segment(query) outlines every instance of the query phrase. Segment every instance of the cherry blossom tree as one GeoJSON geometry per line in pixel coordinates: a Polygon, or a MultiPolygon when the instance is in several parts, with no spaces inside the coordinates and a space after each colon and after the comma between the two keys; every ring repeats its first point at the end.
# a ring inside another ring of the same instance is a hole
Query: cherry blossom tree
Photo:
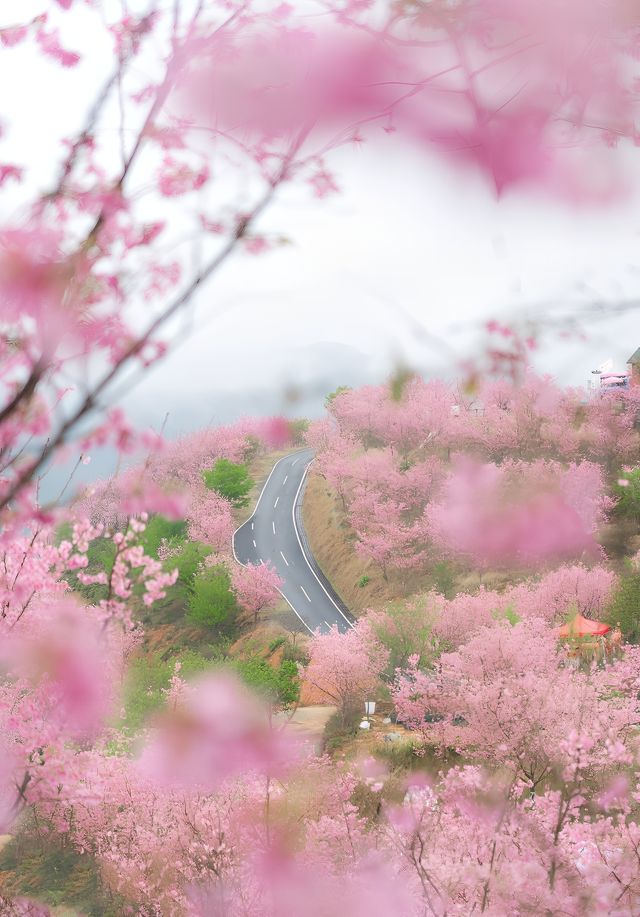
{"type": "Polygon", "coordinates": [[[530,579],[499,591],[491,590],[481,586],[476,593],[461,592],[450,600],[431,592],[420,604],[426,619],[436,618],[433,625],[434,634],[448,646],[457,647],[465,643],[482,627],[491,627],[497,621],[510,618],[518,620],[543,619],[548,625],[561,624],[567,615],[577,610],[586,617],[597,619],[605,615],[617,584],[615,573],[603,566],[588,568],[581,565],[568,566],[564,565],[534,580],[530,579]]]}
{"type": "Polygon", "coordinates": [[[264,608],[274,604],[278,600],[280,587],[284,584],[273,567],[267,564],[241,566],[237,564],[232,568],[231,575],[232,587],[242,609],[253,618],[253,623],[257,624],[259,614],[264,608]]]}
{"type": "Polygon", "coordinates": [[[569,766],[574,750],[569,738],[578,724],[582,724],[591,767],[604,767],[614,759],[612,748],[628,739],[636,716],[634,699],[623,696],[618,704],[605,703],[598,689],[598,681],[563,664],[554,633],[537,618],[511,626],[507,624],[482,629],[455,653],[442,655],[433,671],[414,670],[399,676],[393,695],[400,715],[426,737],[432,735],[445,745],[457,749],[472,749],[478,755],[513,769],[514,777],[525,781],[534,790],[551,776],[569,766]]]}
{"type": "Polygon", "coordinates": [[[311,641],[308,664],[303,671],[303,679],[315,687],[332,702],[336,704],[343,718],[348,714],[354,712],[369,692],[376,692],[380,676],[387,663],[389,652],[376,640],[372,628],[363,620],[343,634],[334,626],[327,635],[316,634],[311,641]]]}

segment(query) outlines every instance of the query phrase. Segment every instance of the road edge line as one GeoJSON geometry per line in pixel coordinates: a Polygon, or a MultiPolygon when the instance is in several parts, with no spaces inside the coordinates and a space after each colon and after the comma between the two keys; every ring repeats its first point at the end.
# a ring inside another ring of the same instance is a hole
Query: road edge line
{"type": "Polygon", "coordinates": [[[301,538],[296,518],[296,510],[300,493],[308,475],[309,469],[315,459],[315,455],[306,466],[293,502],[292,517],[295,532],[302,554],[309,569],[332,604],[350,627],[353,628],[353,623],[347,617],[329,593],[314,569],[309,559],[301,538]]]}

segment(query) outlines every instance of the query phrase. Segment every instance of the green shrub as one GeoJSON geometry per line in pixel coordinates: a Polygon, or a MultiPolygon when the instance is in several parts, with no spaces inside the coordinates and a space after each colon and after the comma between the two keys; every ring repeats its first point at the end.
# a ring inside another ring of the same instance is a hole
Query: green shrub
{"type": "Polygon", "coordinates": [[[358,734],[359,726],[362,717],[357,711],[351,711],[343,715],[341,711],[336,711],[329,719],[325,726],[323,737],[323,751],[327,753],[331,754],[343,747],[344,744],[358,734]]]}
{"type": "Polygon", "coordinates": [[[157,558],[160,545],[163,540],[175,544],[180,542],[185,537],[187,526],[186,521],[182,520],[170,520],[161,515],[155,515],[148,521],[147,526],[140,539],[140,542],[148,556],[157,558]]]}
{"type": "Polygon", "coordinates": [[[432,626],[434,615],[430,598],[427,596],[422,599],[414,599],[392,602],[385,606],[384,615],[372,623],[373,631],[377,640],[389,651],[389,655],[386,672],[392,682],[396,668],[406,668],[411,657],[416,657],[419,668],[430,667],[438,651],[439,642],[433,637],[432,626]]]}
{"type": "MultiPolygon", "coordinates": [[[[87,566],[82,572],[93,574],[104,572],[109,576],[113,568],[116,554],[116,547],[110,538],[97,538],[90,542],[87,554],[87,566]]],[[[79,593],[91,604],[96,604],[107,597],[108,586],[97,584],[84,585],[78,579],[76,573],[72,571],[65,574],[65,578],[73,590],[79,593]]]]}
{"type": "Polygon", "coordinates": [[[54,538],[56,546],[59,546],[62,541],[70,541],[72,537],[72,531],[73,527],[71,522],[66,521],[59,524],[56,528],[54,538]]]}
{"type": "Polygon", "coordinates": [[[219,637],[215,643],[204,645],[201,649],[202,655],[212,663],[219,665],[227,662],[230,656],[230,651],[234,641],[231,637],[219,637]]]}
{"type": "Polygon", "coordinates": [[[1,904],[19,896],[28,896],[53,907],[74,909],[63,913],[81,913],[89,917],[114,917],[126,913],[126,900],[102,886],[100,867],[90,855],[78,853],[69,843],[51,834],[44,839],[36,832],[23,830],[0,852],[0,872],[2,876],[2,888],[0,892],[0,910],[2,914],[14,912],[4,910],[1,904]]]}
{"type": "Polygon", "coordinates": [[[283,660],[277,669],[269,665],[264,659],[254,657],[248,660],[242,660],[234,662],[234,668],[249,687],[271,701],[285,707],[293,706],[298,700],[300,691],[300,681],[296,664],[288,660],[283,660]]]}
{"type": "Polygon", "coordinates": [[[136,733],[154,712],[162,708],[165,702],[164,690],[168,688],[170,680],[175,671],[176,662],[180,662],[180,676],[187,680],[204,671],[213,668],[213,662],[193,650],[186,650],[171,659],[164,659],[158,654],[142,656],[134,659],[128,669],[124,693],[125,718],[122,723],[123,729],[130,734],[136,733]]]}
{"type": "Polygon", "coordinates": [[[203,470],[203,480],[208,489],[215,491],[227,499],[236,508],[247,506],[249,502],[249,495],[254,483],[248,472],[247,466],[243,464],[236,464],[226,459],[219,459],[211,470],[203,470]]]}
{"type": "Polygon", "coordinates": [[[393,401],[402,402],[408,384],[415,378],[415,372],[407,367],[402,366],[398,366],[389,381],[389,392],[393,401]]]}
{"type": "Polygon", "coordinates": [[[608,612],[608,622],[614,626],[619,623],[623,634],[627,640],[638,643],[640,639],[640,572],[630,571],[621,578],[619,587],[614,596],[608,612]]]}
{"type": "Polygon", "coordinates": [[[264,452],[264,445],[261,439],[249,433],[246,437],[244,447],[242,450],[242,458],[245,463],[255,460],[260,454],[264,452]]]}
{"type": "Polygon", "coordinates": [[[514,626],[519,623],[521,619],[516,610],[515,606],[511,605],[507,605],[504,609],[495,609],[491,612],[493,619],[500,621],[505,621],[514,626]]]}
{"type": "Polygon", "coordinates": [[[223,565],[206,569],[195,577],[189,592],[187,615],[190,621],[196,625],[215,629],[219,633],[229,633],[234,629],[238,608],[236,598],[231,588],[230,574],[223,565]]]}
{"type": "Polygon", "coordinates": [[[433,570],[433,578],[435,591],[449,599],[453,598],[455,593],[455,576],[454,571],[450,564],[446,561],[442,561],[435,564],[433,570]]]}
{"type": "Polygon", "coordinates": [[[307,651],[301,646],[296,643],[295,636],[293,640],[287,640],[284,647],[283,659],[304,665],[308,664],[309,658],[307,651]]]}
{"type": "Polygon", "coordinates": [[[294,446],[305,446],[305,436],[310,424],[309,420],[305,418],[298,418],[289,422],[291,441],[294,446]]]}
{"type": "Polygon", "coordinates": [[[300,694],[300,678],[297,664],[291,660],[284,659],[280,664],[278,671],[278,679],[277,683],[278,699],[283,706],[292,706],[298,702],[300,694]]]}
{"type": "Polygon", "coordinates": [[[344,393],[352,390],[350,386],[345,385],[337,386],[337,389],[330,393],[325,397],[325,404],[328,409],[331,406],[337,397],[344,393]]]}
{"type": "Polygon", "coordinates": [[[617,498],[616,513],[622,517],[630,519],[637,524],[640,523],[640,467],[630,471],[621,473],[619,480],[614,487],[614,493],[617,498]],[[622,484],[619,481],[626,482],[622,484]]]}
{"type": "Polygon", "coordinates": [[[166,560],[164,566],[167,571],[178,569],[178,582],[187,587],[191,587],[196,574],[203,561],[213,551],[210,547],[200,542],[194,541],[186,541],[179,552],[166,560]]]}
{"type": "Polygon", "coordinates": [[[420,766],[420,758],[416,752],[416,744],[411,740],[399,740],[395,742],[387,742],[383,739],[376,748],[375,753],[377,757],[384,759],[388,763],[391,770],[408,771],[420,766]]]}
{"type": "Polygon", "coordinates": [[[270,642],[269,647],[269,652],[273,653],[287,642],[287,638],[284,636],[279,636],[270,642]]]}
{"type": "Polygon", "coordinates": [[[357,584],[359,588],[364,588],[370,581],[370,577],[366,574],[364,574],[364,575],[360,577],[357,584]]]}

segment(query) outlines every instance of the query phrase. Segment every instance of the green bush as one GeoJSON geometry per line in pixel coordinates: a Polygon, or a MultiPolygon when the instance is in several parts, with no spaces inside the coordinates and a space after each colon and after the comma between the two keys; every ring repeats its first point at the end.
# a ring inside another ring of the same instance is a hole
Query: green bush
{"type": "Polygon", "coordinates": [[[435,564],[433,570],[434,590],[448,599],[453,598],[455,593],[455,576],[452,566],[446,561],[442,561],[435,564]]]}
{"type": "Polygon", "coordinates": [[[168,688],[170,680],[175,671],[176,662],[180,662],[180,676],[186,680],[213,667],[214,663],[195,651],[187,650],[168,660],[157,654],[139,657],[134,659],[128,669],[124,693],[124,701],[125,717],[122,723],[123,730],[130,734],[136,733],[145,723],[151,714],[162,708],[165,702],[164,690],[168,688]]]}
{"type": "MultiPolygon", "coordinates": [[[[116,547],[110,538],[97,538],[90,542],[87,554],[87,567],[82,572],[93,574],[104,571],[109,577],[114,564],[116,553],[116,547]]],[[[73,590],[77,592],[91,604],[96,604],[107,597],[108,587],[103,585],[97,584],[84,585],[78,580],[76,572],[65,573],[65,578],[73,590]]]]}
{"type": "Polygon", "coordinates": [[[325,726],[323,737],[323,751],[327,753],[331,754],[338,750],[348,741],[358,734],[359,724],[361,720],[361,714],[355,711],[350,711],[343,715],[341,711],[336,711],[329,719],[325,726]]]}
{"type": "Polygon", "coordinates": [[[59,524],[56,528],[54,538],[56,546],[59,546],[62,541],[70,541],[72,537],[72,531],[73,527],[71,522],[66,521],[59,524]]]}
{"type": "Polygon", "coordinates": [[[170,520],[161,515],[155,515],[148,521],[147,526],[140,539],[140,542],[148,556],[157,558],[158,554],[158,550],[163,539],[172,544],[178,543],[185,537],[187,526],[185,520],[170,520]]]}
{"type": "Polygon", "coordinates": [[[364,575],[360,577],[357,584],[359,588],[364,588],[370,581],[370,577],[366,574],[364,574],[364,575]]]}
{"type": "Polygon", "coordinates": [[[410,657],[416,657],[419,668],[426,668],[431,666],[438,652],[439,644],[432,632],[432,623],[434,619],[434,611],[431,600],[428,595],[423,598],[391,602],[385,606],[385,613],[380,619],[373,622],[372,627],[376,638],[389,652],[389,656],[386,671],[389,681],[393,681],[395,669],[407,667],[410,657]]]}
{"type": "MultiPolygon", "coordinates": [[[[166,539],[175,546],[180,548],[179,552],[164,563],[165,570],[172,570],[177,567],[179,571],[178,581],[184,586],[190,585],[199,565],[212,549],[197,542],[185,542],[180,546],[186,531],[186,522],[182,520],[172,521],[158,515],[151,518],[146,529],[138,541],[148,556],[157,558],[157,553],[162,539],[166,539]]],[[[88,565],[83,572],[93,574],[104,571],[109,577],[115,560],[116,548],[112,539],[101,537],[90,542],[87,554],[88,565]]],[[[107,596],[108,587],[100,584],[84,585],[80,583],[75,572],[69,572],[65,577],[70,586],[92,604],[96,604],[107,596]]],[[[70,531],[61,525],[55,536],[60,540],[70,536],[70,531]]],[[[175,597],[176,587],[168,587],[167,592],[167,603],[175,597]]],[[[139,596],[141,589],[137,586],[134,593],[139,596]]]]}
{"type": "Polygon", "coordinates": [[[187,616],[191,622],[197,625],[214,629],[219,633],[230,633],[234,628],[238,608],[236,598],[232,590],[229,572],[222,565],[205,569],[202,573],[196,576],[189,591],[187,616]]]}
{"type": "Polygon", "coordinates": [[[292,706],[298,702],[300,694],[300,678],[297,664],[290,660],[285,659],[280,664],[278,671],[277,689],[279,702],[284,706],[292,706]]]}
{"type": "Polygon", "coordinates": [[[411,740],[399,740],[395,742],[387,742],[383,739],[376,748],[375,753],[377,757],[384,759],[388,763],[391,770],[408,771],[420,767],[421,760],[416,751],[417,745],[411,740]]]}
{"type": "Polygon", "coordinates": [[[202,655],[212,663],[218,665],[226,663],[229,659],[230,655],[230,651],[234,641],[231,637],[219,637],[215,643],[202,646],[201,649],[202,655]]]}
{"type": "Polygon", "coordinates": [[[337,389],[330,393],[325,397],[325,404],[328,409],[333,403],[338,396],[344,393],[352,390],[350,386],[344,385],[340,385],[337,389]]]}
{"type": "Polygon", "coordinates": [[[230,501],[233,506],[237,508],[247,506],[249,502],[249,495],[254,483],[248,472],[247,466],[243,464],[236,464],[226,459],[219,459],[211,470],[203,470],[203,479],[207,488],[216,492],[230,501]]]}
{"type": "Polygon", "coordinates": [[[614,626],[618,623],[626,639],[636,643],[640,641],[640,572],[630,571],[621,578],[620,585],[613,598],[608,613],[608,622],[614,626]]]}
{"type": "MultiPolygon", "coordinates": [[[[500,621],[505,621],[514,626],[519,623],[521,619],[516,610],[515,606],[511,605],[507,605],[504,609],[495,609],[491,612],[493,619],[500,621]]],[[[572,614],[575,615],[575,610],[572,614]]]]}
{"type": "Polygon", "coordinates": [[[89,917],[116,917],[126,912],[126,900],[102,886],[100,866],[90,855],[78,853],[68,842],[50,835],[44,838],[35,831],[23,830],[0,852],[0,872],[2,876],[2,888],[0,892],[0,913],[14,913],[2,907],[17,896],[28,896],[55,908],[62,907],[72,909],[63,913],[81,913],[89,917]]]}
{"type": "Polygon", "coordinates": [[[234,662],[234,668],[249,687],[271,701],[285,707],[293,706],[299,700],[300,686],[300,681],[296,664],[288,660],[283,660],[277,669],[271,666],[263,659],[255,657],[248,660],[242,660],[234,662]]]}
{"type": "Polygon", "coordinates": [[[640,468],[636,468],[631,471],[621,473],[619,480],[614,487],[614,493],[617,498],[616,513],[631,520],[636,523],[640,523],[640,468]],[[619,481],[626,482],[622,485],[619,481]]]}
{"type": "Polygon", "coordinates": [[[264,445],[261,439],[251,434],[248,434],[245,439],[245,443],[242,452],[242,457],[244,464],[253,461],[264,452],[264,445]]]}
{"type": "Polygon", "coordinates": [[[187,587],[191,587],[197,572],[203,561],[213,551],[210,547],[200,542],[194,541],[186,541],[179,552],[167,559],[164,565],[165,569],[170,570],[178,569],[178,582],[187,587]]]}
{"type": "Polygon", "coordinates": [[[295,643],[295,635],[293,640],[287,640],[284,646],[283,659],[304,665],[308,664],[309,660],[308,654],[304,647],[295,643]]]}
{"type": "Polygon", "coordinates": [[[287,642],[287,638],[284,636],[279,636],[270,642],[269,647],[269,652],[273,653],[287,642]]]}
{"type": "Polygon", "coordinates": [[[298,418],[289,422],[291,441],[294,446],[305,446],[305,436],[310,424],[309,420],[305,418],[298,418]]]}

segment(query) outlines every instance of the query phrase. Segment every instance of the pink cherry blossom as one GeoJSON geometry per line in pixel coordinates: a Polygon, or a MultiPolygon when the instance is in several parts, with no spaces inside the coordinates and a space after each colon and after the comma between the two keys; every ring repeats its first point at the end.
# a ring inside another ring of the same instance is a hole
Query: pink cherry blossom
{"type": "Polygon", "coordinates": [[[339,707],[343,714],[357,706],[366,699],[369,692],[375,692],[379,676],[386,666],[389,653],[376,639],[369,625],[364,620],[343,634],[334,625],[329,634],[315,636],[311,643],[309,664],[304,668],[303,678],[339,707]]]}
{"type": "Polygon", "coordinates": [[[595,556],[597,550],[593,536],[598,521],[603,520],[606,503],[599,470],[593,465],[594,475],[589,479],[590,466],[573,464],[567,471],[550,464],[540,463],[529,465],[522,463],[505,464],[501,466],[481,465],[469,458],[459,458],[444,489],[440,502],[429,507],[427,514],[428,530],[432,538],[446,549],[472,557],[479,565],[537,563],[553,558],[595,556]]]}
{"type": "Polygon", "coordinates": [[[231,573],[232,586],[239,603],[243,610],[253,617],[256,624],[259,612],[264,608],[277,602],[279,597],[279,590],[283,583],[274,568],[267,564],[241,566],[236,563],[233,567],[231,573]]]}
{"type": "Polygon", "coordinates": [[[43,28],[39,28],[37,35],[37,39],[43,53],[60,63],[63,67],[68,68],[76,66],[79,62],[81,58],[80,54],[74,51],[65,50],[60,43],[58,32],[56,30],[48,31],[43,28]]]}
{"type": "Polygon", "coordinates": [[[272,773],[282,770],[291,751],[284,738],[268,721],[266,711],[255,698],[237,681],[229,675],[220,674],[203,679],[188,692],[182,705],[168,712],[152,734],[143,752],[140,766],[155,779],[165,783],[214,789],[223,780],[240,773],[255,769],[272,773]]]}

